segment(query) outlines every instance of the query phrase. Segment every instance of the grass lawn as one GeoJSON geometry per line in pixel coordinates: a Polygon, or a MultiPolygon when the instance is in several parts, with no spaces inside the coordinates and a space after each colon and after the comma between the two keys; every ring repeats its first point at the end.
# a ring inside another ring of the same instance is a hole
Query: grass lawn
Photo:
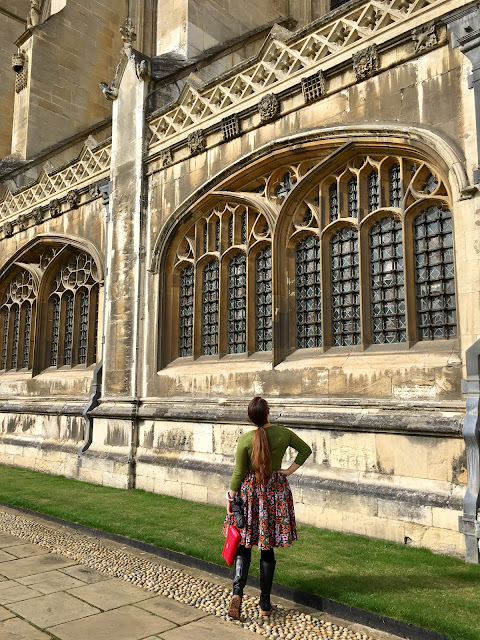
{"type": "MultiPolygon", "coordinates": [[[[480,640],[480,566],[466,564],[461,560],[378,540],[300,526],[299,539],[291,549],[277,549],[276,582],[444,633],[456,640],[480,640]]],[[[223,508],[195,503],[139,490],[127,491],[85,483],[61,477],[0,465],[0,501],[151,543],[219,564],[224,564],[221,555],[223,541],[221,530],[225,512],[223,508]]],[[[252,573],[258,575],[257,562],[252,562],[252,573]]]]}

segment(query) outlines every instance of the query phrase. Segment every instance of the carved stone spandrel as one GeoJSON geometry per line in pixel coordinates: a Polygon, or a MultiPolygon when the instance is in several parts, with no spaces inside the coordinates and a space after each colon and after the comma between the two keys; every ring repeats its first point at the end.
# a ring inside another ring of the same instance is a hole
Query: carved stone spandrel
{"type": "Polygon", "coordinates": [[[267,122],[273,119],[279,115],[280,107],[278,97],[274,94],[266,94],[260,101],[258,107],[259,112],[261,121],[263,123],[267,122]]]}
{"type": "Polygon", "coordinates": [[[191,154],[194,155],[198,154],[204,151],[206,143],[204,134],[203,130],[200,129],[193,132],[188,135],[187,141],[191,154]]]}
{"type": "Polygon", "coordinates": [[[437,44],[438,44],[438,37],[436,31],[436,24],[432,21],[427,24],[413,29],[412,32],[412,37],[414,45],[415,54],[431,48],[437,44]]]}
{"type": "Polygon", "coordinates": [[[377,48],[374,44],[354,54],[352,58],[354,73],[355,71],[357,82],[371,77],[377,73],[379,69],[379,60],[377,48]]]}

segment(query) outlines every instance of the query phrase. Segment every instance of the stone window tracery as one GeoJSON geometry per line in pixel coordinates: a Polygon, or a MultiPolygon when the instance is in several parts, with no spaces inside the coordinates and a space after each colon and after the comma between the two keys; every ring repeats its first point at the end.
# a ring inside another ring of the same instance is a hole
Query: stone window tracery
{"type": "Polygon", "coordinates": [[[98,276],[95,264],[91,256],[84,252],[79,252],[70,255],[57,269],[51,281],[48,300],[50,356],[48,365],[56,367],[94,364],[96,355],[96,336],[98,285],[98,276]]]}
{"type": "Polygon", "coordinates": [[[32,317],[35,313],[36,305],[36,287],[32,274],[23,268],[10,281],[4,292],[0,312],[0,326],[3,325],[2,359],[1,370],[10,370],[27,369],[31,368],[31,355],[30,350],[32,317]]]}
{"type": "Polygon", "coordinates": [[[236,177],[237,191],[266,201],[266,208],[277,211],[277,222],[252,205],[221,203],[197,216],[190,229],[170,247],[172,283],[178,278],[180,292],[173,308],[182,309],[184,296],[183,274],[190,273],[189,342],[185,347],[185,321],[183,313],[172,314],[172,336],[165,354],[166,363],[191,354],[195,359],[203,355],[218,356],[271,352],[275,363],[301,349],[318,349],[317,354],[332,348],[361,350],[371,346],[410,345],[418,341],[451,339],[456,336],[456,318],[452,218],[448,205],[448,188],[440,172],[417,152],[393,155],[372,147],[375,151],[352,154],[348,160],[329,160],[324,172],[312,173],[312,163],[306,160],[272,169],[269,174],[246,176],[243,186],[236,177]],[[283,209],[288,209],[288,218],[281,219],[283,209]],[[298,189],[305,177],[309,186],[298,189]],[[280,332],[278,341],[274,340],[274,330],[280,332]],[[272,246],[272,235],[278,234],[272,246]]]}
{"type": "Polygon", "coordinates": [[[96,350],[98,314],[99,278],[95,261],[88,253],[75,249],[68,245],[41,243],[22,256],[22,262],[12,264],[13,275],[7,275],[0,283],[0,334],[2,342],[1,372],[32,371],[33,375],[48,367],[73,367],[79,365],[89,366],[96,362],[96,350]]]}

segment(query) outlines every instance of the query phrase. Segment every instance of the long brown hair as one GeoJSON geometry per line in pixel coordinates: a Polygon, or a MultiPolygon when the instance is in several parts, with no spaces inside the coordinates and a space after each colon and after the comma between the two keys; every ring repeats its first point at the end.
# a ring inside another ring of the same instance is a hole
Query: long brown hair
{"type": "Polygon", "coordinates": [[[262,485],[266,485],[272,473],[272,462],[270,449],[267,435],[263,426],[268,423],[269,409],[269,404],[262,398],[257,395],[250,403],[248,407],[248,415],[250,419],[257,427],[252,440],[252,463],[254,467],[257,481],[262,485]]]}

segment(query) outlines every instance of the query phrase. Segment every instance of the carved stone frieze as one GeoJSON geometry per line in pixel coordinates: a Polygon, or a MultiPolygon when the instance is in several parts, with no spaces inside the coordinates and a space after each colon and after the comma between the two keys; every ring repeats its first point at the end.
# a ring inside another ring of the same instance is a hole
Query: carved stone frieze
{"type": "Polygon", "coordinates": [[[3,232],[5,237],[11,237],[13,234],[13,223],[11,222],[7,222],[3,224],[2,229],[3,232]]]}
{"type": "Polygon", "coordinates": [[[18,217],[17,222],[17,224],[20,231],[22,231],[26,229],[28,225],[28,222],[29,216],[25,215],[26,214],[22,214],[18,217]]]}
{"type": "Polygon", "coordinates": [[[80,202],[80,195],[78,191],[76,190],[72,190],[67,193],[66,199],[71,209],[77,208],[80,202]]]}
{"type": "Polygon", "coordinates": [[[415,53],[418,53],[428,49],[434,46],[438,43],[438,37],[436,31],[436,24],[432,21],[425,25],[412,29],[412,37],[414,45],[414,49],[415,53]]]}
{"type": "Polygon", "coordinates": [[[97,184],[96,183],[89,186],[89,194],[90,198],[94,199],[98,198],[101,194],[100,190],[97,184]]]}
{"type": "Polygon", "coordinates": [[[260,101],[258,107],[259,112],[261,121],[263,123],[267,122],[273,119],[279,115],[280,107],[278,97],[274,94],[266,94],[260,101]]]}
{"type": "Polygon", "coordinates": [[[352,58],[354,73],[355,71],[357,82],[371,77],[377,73],[379,69],[379,60],[377,48],[374,44],[354,54],[352,58]]]}
{"type": "Polygon", "coordinates": [[[160,154],[160,162],[162,167],[167,167],[171,165],[173,161],[172,152],[170,148],[169,148],[162,150],[160,154]]]}
{"type": "Polygon", "coordinates": [[[50,215],[52,218],[57,217],[60,215],[61,211],[60,204],[58,199],[54,199],[50,201],[49,206],[49,211],[50,215]]]}
{"type": "Polygon", "coordinates": [[[199,129],[189,134],[187,140],[190,151],[192,155],[198,154],[204,151],[206,143],[203,131],[199,129]]]}
{"type": "Polygon", "coordinates": [[[35,208],[30,212],[30,216],[33,220],[36,225],[41,223],[42,221],[43,223],[43,216],[42,209],[38,207],[39,208],[35,208]]]}
{"type": "Polygon", "coordinates": [[[240,122],[239,118],[237,114],[234,114],[222,119],[221,124],[222,128],[223,140],[226,141],[230,140],[240,135],[240,122]]]}
{"type": "Polygon", "coordinates": [[[311,102],[321,97],[325,94],[325,80],[322,71],[317,72],[305,78],[302,78],[301,84],[305,102],[311,102]]]}

